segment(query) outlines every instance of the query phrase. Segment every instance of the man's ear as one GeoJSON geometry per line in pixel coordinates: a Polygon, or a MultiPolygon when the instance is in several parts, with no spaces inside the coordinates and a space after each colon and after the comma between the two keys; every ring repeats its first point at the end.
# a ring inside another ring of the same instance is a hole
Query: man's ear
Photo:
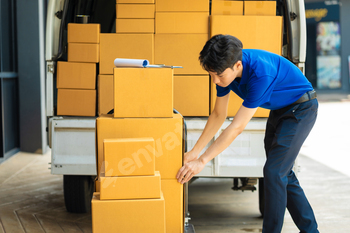
{"type": "Polygon", "coordinates": [[[233,67],[235,70],[240,70],[242,67],[242,60],[241,62],[240,60],[236,62],[233,67]]]}

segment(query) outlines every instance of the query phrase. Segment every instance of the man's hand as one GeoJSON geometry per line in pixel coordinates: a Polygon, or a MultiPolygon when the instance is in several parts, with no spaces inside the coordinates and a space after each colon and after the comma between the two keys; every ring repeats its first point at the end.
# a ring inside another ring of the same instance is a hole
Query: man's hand
{"type": "Polygon", "coordinates": [[[185,153],[184,156],[184,164],[185,164],[192,161],[197,159],[198,158],[198,154],[194,152],[192,150],[190,151],[185,153]]]}
{"type": "Polygon", "coordinates": [[[205,164],[201,159],[197,159],[195,160],[194,160],[185,164],[178,172],[176,178],[181,184],[183,184],[187,182],[195,175],[202,171],[205,165],[205,164]]]}

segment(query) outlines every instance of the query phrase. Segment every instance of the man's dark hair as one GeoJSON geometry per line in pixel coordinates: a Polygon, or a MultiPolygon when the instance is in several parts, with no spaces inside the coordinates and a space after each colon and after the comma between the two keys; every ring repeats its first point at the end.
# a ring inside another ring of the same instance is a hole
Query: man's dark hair
{"type": "Polygon", "coordinates": [[[235,37],[230,35],[225,35],[219,34],[214,36],[209,40],[207,41],[202,50],[199,57],[200,63],[205,70],[208,71],[215,72],[219,75],[228,68],[232,68],[235,63],[242,60],[242,51],[243,45],[241,41],[235,37]]]}

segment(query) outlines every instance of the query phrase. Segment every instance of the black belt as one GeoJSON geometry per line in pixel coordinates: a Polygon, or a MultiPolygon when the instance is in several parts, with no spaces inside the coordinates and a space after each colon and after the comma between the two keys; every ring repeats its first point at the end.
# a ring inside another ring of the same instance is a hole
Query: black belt
{"type": "Polygon", "coordinates": [[[293,103],[293,104],[297,104],[305,102],[316,98],[317,96],[317,95],[315,90],[310,90],[312,91],[309,91],[302,95],[298,100],[293,103]]]}

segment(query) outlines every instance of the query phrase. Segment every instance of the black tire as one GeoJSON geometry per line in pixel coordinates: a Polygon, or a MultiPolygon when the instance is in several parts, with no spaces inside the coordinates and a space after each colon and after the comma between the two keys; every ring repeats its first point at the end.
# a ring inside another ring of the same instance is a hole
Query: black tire
{"type": "Polygon", "coordinates": [[[86,213],[91,211],[91,201],[94,190],[94,180],[92,176],[67,175],[63,175],[63,179],[64,197],[65,201],[65,205],[68,212],[75,213],[86,213]]]}
{"type": "Polygon", "coordinates": [[[259,209],[262,216],[263,218],[264,216],[265,201],[264,188],[264,180],[263,178],[259,178],[259,209]]]}

